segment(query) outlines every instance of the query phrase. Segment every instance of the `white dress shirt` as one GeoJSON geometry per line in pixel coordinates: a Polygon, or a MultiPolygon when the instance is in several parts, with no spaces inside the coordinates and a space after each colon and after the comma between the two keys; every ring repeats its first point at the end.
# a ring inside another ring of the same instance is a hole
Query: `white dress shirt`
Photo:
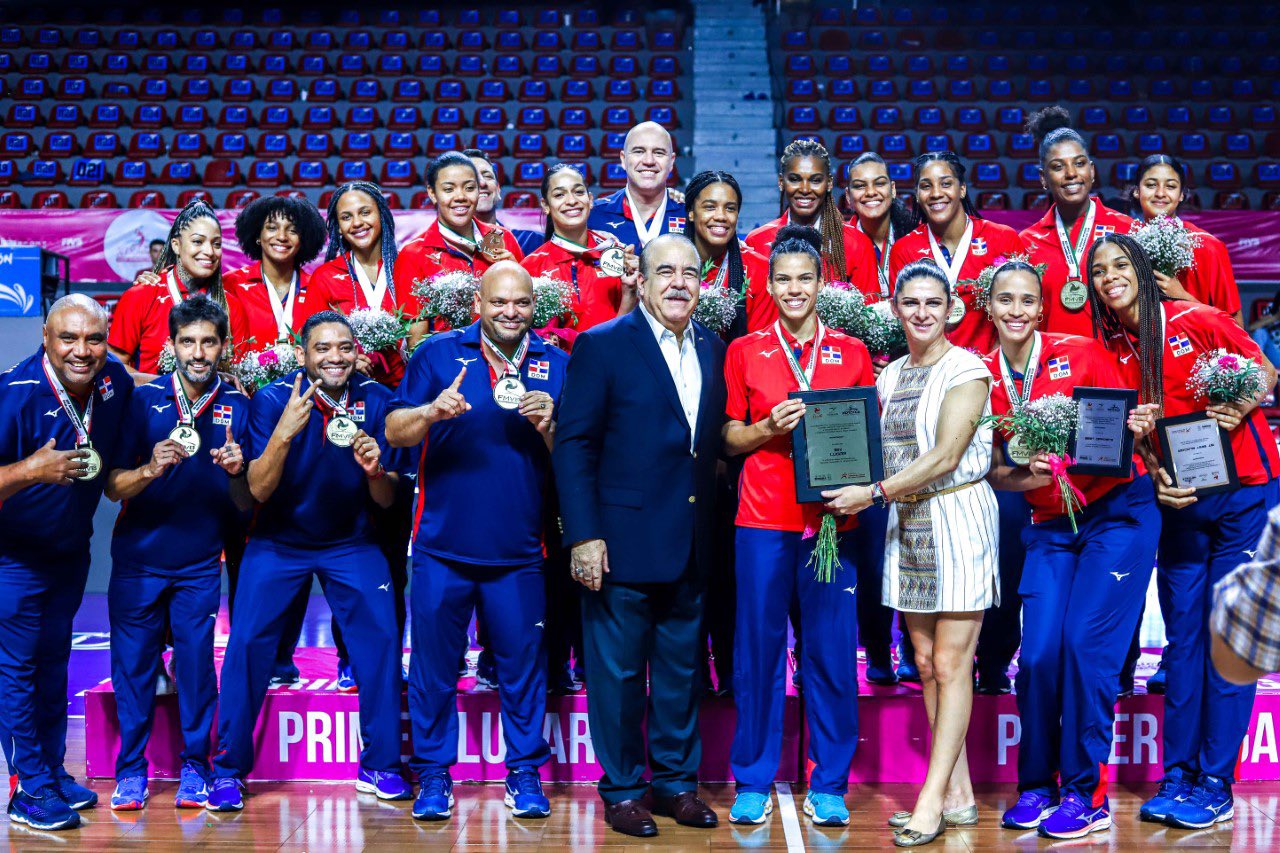
{"type": "Polygon", "coordinates": [[[673,381],[690,430],[690,450],[693,451],[703,378],[696,352],[693,323],[688,324],[679,343],[674,333],[658,322],[642,302],[639,308],[655,337],[673,381]]]}

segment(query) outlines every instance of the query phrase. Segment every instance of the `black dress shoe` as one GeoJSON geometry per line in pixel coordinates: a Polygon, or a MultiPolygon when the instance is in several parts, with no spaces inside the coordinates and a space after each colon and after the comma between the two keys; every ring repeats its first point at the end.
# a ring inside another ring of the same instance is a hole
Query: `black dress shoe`
{"type": "Polygon", "coordinates": [[[718,818],[715,812],[693,792],[689,791],[680,793],[670,797],[661,797],[655,796],[653,814],[674,818],[678,824],[696,828],[711,828],[718,825],[718,818]]]}
{"type": "Polygon", "coordinates": [[[645,808],[639,800],[632,799],[605,805],[605,821],[614,831],[634,837],[652,837],[658,835],[658,829],[649,810],[645,808]]]}

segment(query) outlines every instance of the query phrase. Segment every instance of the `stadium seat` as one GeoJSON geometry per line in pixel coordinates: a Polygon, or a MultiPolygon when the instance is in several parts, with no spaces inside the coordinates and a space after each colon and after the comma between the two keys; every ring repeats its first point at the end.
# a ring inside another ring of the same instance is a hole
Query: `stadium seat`
{"type": "Polygon", "coordinates": [[[414,67],[414,74],[420,77],[441,77],[447,72],[447,66],[444,57],[439,54],[419,54],[414,67]]]}
{"type": "Polygon", "coordinates": [[[981,159],[993,157],[998,153],[994,139],[989,133],[965,133],[961,139],[961,152],[966,158],[981,159]]]}
{"type": "Polygon", "coordinates": [[[540,160],[528,160],[517,163],[512,180],[512,186],[519,188],[528,188],[539,187],[546,173],[546,164],[540,160]]]}
{"type": "MultiPolygon", "coordinates": [[[[286,78],[269,80],[263,98],[268,102],[280,103],[292,102],[298,99],[298,88],[296,82],[291,79],[286,78]]],[[[238,96],[235,100],[242,100],[238,96]]]]}
{"type": "Polygon", "coordinates": [[[457,150],[461,148],[461,136],[455,132],[437,132],[430,134],[427,138],[426,152],[427,157],[434,157],[451,150],[457,150]]]}
{"type": "Polygon", "coordinates": [[[557,124],[561,132],[580,132],[594,127],[594,120],[589,110],[579,107],[570,107],[561,110],[557,124]]]}
{"type": "Polygon", "coordinates": [[[1090,148],[1094,156],[1106,159],[1113,159],[1122,157],[1126,154],[1124,140],[1119,134],[1111,133],[1099,133],[1094,135],[1090,148]]]}
{"type": "Polygon", "coordinates": [[[380,124],[378,112],[374,107],[366,106],[352,106],[348,110],[342,125],[346,130],[372,130],[378,128],[380,124]]]}
{"type": "Polygon", "coordinates": [[[1110,130],[1113,126],[1110,112],[1106,107],[1098,106],[1087,106],[1080,110],[1077,127],[1081,132],[1100,132],[1110,130]]]}
{"type": "MultiPolygon", "coordinates": [[[[314,103],[334,103],[343,97],[342,90],[336,79],[326,77],[312,80],[307,89],[307,101],[314,103]]],[[[272,85],[279,82],[293,82],[291,81],[272,81],[272,85]]],[[[268,93],[267,101],[273,100],[268,93]]]]}
{"type": "MultiPolygon", "coordinates": [[[[91,121],[86,122],[85,114],[79,104],[56,104],[47,119],[46,127],[60,129],[79,128],[83,126],[99,127],[91,121]]],[[[115,114],[119,117],[119,109],[117,105],[111,105],[116,107],[115,114]]],[[[118,126],[118,120],[116,124],[111,126],[118,126]]]]}
{"type": "Polygon", "coordinates": [[[97,187],[108,181],[108,177],[105,160],[98,158],[81,157],[74,160],[69,169],[67,185],[74,187],[97,187]]]}
{"type": "Polygon", "coordinates": [[[328,167],[323,161],[311,160],[299,160],[293,167],[291,184],[295,187],[311,188],[322,187],[332,182],[328,167]]]}
{"type": "Polygon", "coordinates": [[[384,156],[395,159],[409,159],[420,155],[420,148],[415,134],[410,132],[392,131],[386,134],[383,147],[384,156]]]}
{"type": "Polygon", "coordinates": [[[392,108],[386,126],[391,130],[411,132],[420,129],[424,123],[420,109],[415,106],[397,106],[392,108]]]}
{"type": "Polygon", "coordinates": [[[203,157],[208,153],[208,143],[203,133],[197,132],[183,132],[175,135],[170,146],[169,157],[191,159],[203,157]]]}
{"type": "Polygon", "coordinates": [[[163,156],[167,149],[164,138],[160,133],[153,131],[140,131],[133,134],[130,140],[127,156],[131,158],[154,158],[163,156]]]}
{"type": "Polygon", "coordinates": [[[600,153],[602,157],[609,158],[617,157],[622,151],[625,143],[625,131],[606,132],[601,139],[600,153]]]}
{"type": "Polygon", "coordinates": [[[1248,195],[1239,191],[1220,191],[1215,194],[1213,203],[1214,209],[1223,210],[1246,210],[1250,209],[1250,203],[1248,195]]]}
{"type": "Polygon", "coordinates": [[[1134,153],[1141,158],[1152,154],[1165,153],[1167,149],[1164,135],[1160,133],[1143,133],[1137,135],[1134,140],[1134,153]]]}
{"type": "MultiPolygon", "coordinates": [[[[251,79],[247,77],[234,77],[229,79],[224,83],[222,93],[222,100],[226,102],[239,103],[249,102],[258,99],[259,95],[257,88],[251,79]]],[[[277,102],[287,102],[296,99],[296,87],[292,80],[273,80],[268,83],[266,100],[277,102]]]]}
{"type": "Polygon", "coordinates": [[[872,109],[869,122],[871,129],[881,131],[898,131],[904,129],[904,123],[901,109],[896,106],[879,106],[872,109]]]}
{"type": "Polygon", "coordinates": [[[1271,191],[1280,189],[1280,163],[1272,162],[1262,162],[1254,165],[1252,179],[1254,185],[1261,189],[1271,191]]]}
{"type": "Polygon", "coordinates": [[[0,186],[9,186],[13,184],[18,175],[18,170],[14,160],[10,159],[0,159],[0,186]]]}
{"type": "Polygon", "coordinates": [[[1042,188],[1041,173],[1039,164],[1034,162],[1025,162],[1018,165],[1015,180],[1016,184],[1019,188],[1031,190],[1037,190],[1042,188]]]}
{"type": "Polygon", "coordinates": [[[312,131],[324,131],[331,130],[338,126],[337,112],[333,106],[314,106],[306,109],[303,113],[300,125],[303,130],[312,131]]]}
{"type": "Polygon", "coordinates": [[[84,193],[81,197],[79,207],[83,209],[96,208],[107,209],[119,208],[119,202],[114,192],[103,190],[96,190],[84,193]]]}
{"type": "Polygon", "coordinates": [[[1206,109],[1205,116],[1205,122],[1208,129],[1216,131],[1233,131],[1239,128],[1232,106],[1226,105],[1213,105],[1206,109]]]}
{"type": "Polygon", "coordinates": [[[186,185],[197,183],[195,165],[189,161],[176,161],[172,160],[163,164],[156,176],[157,184],[186,185]]]}
{"type": "Polygon", "coordinates": [[[412,187],[420,184],[420,178],[412,161],[407,159],[397,159],[384,161],[379,178],[380,185],[386,187],[412,187]]]}
{"type": "Polygon", "coordinates": [[[222,132],[216,136],[213,148],[213,156],[219,158],[238,158],[246,156],[248,152],[248,143],[247,136],[241,132],[222,132]]]}
{"type": "Polygon", "coordinates": [[[433,110],[430,122],[430,127],[436,130],[456,130],[465,127],[465,121],[461,110],[455,106],[440,106],[433,110]]]}
{"type": "Polygon", "coordinates": [[[561,160],[581,160],[594,155],[594,149],[589,137],[582,133],[562,133],[558,138],[554,155],[561,160]]]}
{"type": "Polygon", "coordinates": [[[335,152],[335,146],[330,133],[319,132],[317,133],[304,133],[298,147],[298,156],[307,159],[322,159],[332,156],[335,152]]]}
{"type": "Polygon", "coordinates": [[[505,140],[500,133],[480,132],[473,135],[471,142],[471,147],[483,152],[492,159],[506,156],[507,150],[505,140]]]}
{"type": "MultiPolygon", "coordinates": [[[[531,74],[533,78],[549,78],[560,77],[565,72],[559,56],[555,54],[534,57],[531,74]]],[[[593,56],[574,56],[573,76],[580,77],[587,77],[596,76],[599,72],[598,60],[593,56]]]]}
{"type": "Polygon", "coordinates": [[[1111,186],[1123,190],[1136,184],[1138,172],[1138,164],[1133,161],[1122,161],[1113,165],[1111,172],[1111,186]]]}
{"type": "Polygon", "coordinates": [[[881,135],[877,148],[881,156],[889,160],[898,160],[910,158],[915,156],[914,148],[906,134],[898,133],[890,133],[881,135]]]}
{"type": "Polygon", "coordinates": [[[1163,125],[1166,129],[1175,130],[1189,130],[1194,129],[1195,122],[1189,107],[1178,105],[1180,106],[1169,106],[1165,110],[1163,125]]]}
{"type": "Polygon", "coordinates": [[[1025,110],[1021,107],[1015,106],[1006,106],[996,109],[994,125],[996,130],[1008,133],[1018,133],[1023,130],[1026,120],[1025,110]]]}
{"type": "Polygon", "coordinates": [[[8,129],[24,129],[33,128],[44,124],[43,114],[35,104],[14,104],[9,109],[5,125],[8,129]]]}
{"type": "Polygon", "coordinates": [[[228,159],[213,159],[204,167],[202,182],[206,187],[231,187],[240,183],[241,176],[239,167],[236,160],[228,159]]]}
{"type": "Polygon", "coordinates": [[[166,101],[174,97],[173,91],[167,79],[160,77],[142,78],[137,95],[138,100],[150,102],[161,102],[166,101]]]}
{"type": "Polygon", "coordinates": [[[90,134],[86,139],[84,147],[84,156],[105,159],[111,159],[120,155],[122,144],[118,134],[110,131],[98,131],[90,134]]]}
{"type": "MultiPolygon", "coordinates": [[[[1205,165],[1205,183],[1209,188],[1217,190],[1237,190],[1241,188],[1242,182],[1240,171],[1236,164],[1223,161],[1216,161],[1205,165]]],[[[1219,206],[1215,202],[1215,207],[1219,206]]]]}
{"type": "Polygon", "coordinates": [[[173,117],[173,128],[180,130],[201,130],[208,124],[208,111],[203,105],[195,104],[188,104],[178,108],[173,117]]]}
{"type": "Polygon", "coordinates": [[[976,99],[976,90],[974,82],[968,78],[963,78],[959,79],[952,79],[947,81],[947,99],[953,101],[959,101],[961,102],[972,101],[976,99]]]}
{"type": "Polygon", "coordinates": [[[1034,135],[1027,133],[1018,133],[1011,133],[1007,136],[1005,152],[1007,156],[1017,159],[1027,158],[1032,160],[1038,156],[1038,147],[1034,135]]]}
{"type": "MultiPolygon", "coordinates": [[[[799,131],[818,130],[822,128],[822,123],[815,107],[802,105],[790,107],[787,111],[785,123],[786,130],[799,131]]],[[[838,110],[847,108],[834,108],[838,110]]]]}
{"type": "Polygon", "coordinates": [[[420,190],[412,196],[409,207],[415,210],[430,210],[434,209],[434,205],[427,190],[420,190]]]}
{"type": "Polygon", "coordinates": [[[55,186],[65,183],[64,171],[60,163],[56,160],[42,158],[30,160],[23,182],[26,186],[55,186]]]}
{"type": "Polygon", "coordinates": [[[433,100],[439,103],[459,103],[467,101],[470,97],[468,89],[462,81],[451,79],[445,79],[435,82],[433,100]]]}
{"type": "Polygon", "coordinates": [[[477,54],[465,54],[457,57],[453,70],[455,75],[461,77],[479,77],[484,75],[486,68],[484,58],[477,54]]]}
{"type": "Polygon", "coordinates": [[[259,117],[258,126],[265,131],[281,131],[290,129],[295,126],[296,122],[291,109],[285,106],[268,106],[263,109],[259,117]]]}
{"type": "Polygon", "coordinates": [[[527,70],[523,57],[516,55],[503,55],[495,58],[492,71],[496,77],[507,78],[518,78],[526,76],[527,70]]]}
{"type": "Polygon", "coordinates": [[[919,147],[920,153],[931,152],[942,152],[955,150],[954,145],[949,134],[943,133],[938,134],[926,134],[922,135],[919,147]]]}
{"type": "Polygon", "coordinates": [[[344,134],[339,147],[339,154],[345,158],[366,158],[377,156],[379,152],[372,134],[367,131],[352,131],[344,134]]]}
{"type": "Polygon", "coordinates": [[[395,102],[419,102],[425,99],[424,89],[421,81],[414,79],[397,80],[392,90],[391,100],[395,102]]]}
{"type": "Polygon", "coordinates": [[[275,188],[281,186],[284,182],[284,166],[277,160],[255,160],[250,165],[246,178],[246,186],[260,188],[275,188]]]}
{"type": "Polygon", "coordinates": [[[1261,130],[1266,129],[1274,129],[1280,126],[1280,120],[1278,120],[1276,106],[1271,104],[1255,105],[1250,107],[1250,124],[1253,128],[1261,130]]]}
{"type": "Polygon", "coordinates": [[[550,88],[545,80],[528,79],[521,81],[518,91],[517,100],[523,103],[542,103],[550,100],[550,88]]]}
{"type": "Polygon", "coordinates": [[[636,124],[635,116],[631,108],[626,106],[613,106],[605,109],[600,122],[600,127],[605,130],[626,132],[636,124]]]}
{"type": "Polygon", "coordinates": [[[512,96],[510,88],[505,80],[490,79],[482,81],[477,91],[476,101],[480,103],[505,103],[511,100],[512,96]]]}
{"type": "Polygon", "coordinates": [[[62,61],[60,70],[64,73],[75,74],[90,74],[97,71],[97,65],[91,54],[82,52],[72,52],[65,55],[62,61]]]}
{"type": "Polygon", "coordinates": [[[954,111],[952,126],[954,130],[965,132],[983,132],[987,130],[988,125],[985,113],[981,107],[959,107],[954,111]]]}
{"type": "Polygon", "coordinates": [[[353,181],[374,181],[376,177],[369,162],[365,160],[345,160],[338,163],[334,176],[335,182],[339,185],[353,181]]]}
{"type": "Polygon", "coordinates": [[[519,133],[516,138],[513,146],[512,155],[517,158],[542,158],[547,156],[549,149],[545,136],[540,133],[519,133]]]}
{"type": "Polygon", "coordinates": [[[855,159],[868,150],[868,143],[864,134],[858,134],[847,133],[838,135],[835,139],[832,152],[837,157],[843,159],[855,159]]]}
{"type": "Polygon", "coordinates": [[[116,165],[112,183],[117,187],[138,187],[145,186],[153,181],[153,177],[148,160],[136,159],[120,160],[116,165]]]}
{"type": "Polygon", "coordinates": [[[867,97],[870,102],[891,102],[899,100],[899,94],[895,80],[881,79],[872,79],[867,88],[867,97]]]}
{"type": "Polygon", "coordinates": [[[228,194],[225,201],[225,207],[229,209],[241,209],[245,207],[253,201],[261,197],[260,193],[249,189],[243,190],[235,190],[228,194]]]}
{"type": "Polygon", "coordinates": [[[930,102],[937,99],[938,93],[933,81],[929,79],[914,79],[908,81],[906,97],[908,101],[919,102],[930,102]]]}
{"type": "Polygon", "coordinates": [[[257,157],[265,159],[277,159],[291,156],[294,152],[293,142],[289,134],[282,132],[267,132],[259,135],[253,152],[257,157]]]}
{"type": "Polygon", "coordinates": [[[1229,157],[1248,159],[1256,157],[1257,152],[1253,136],[1246,133],[1228,133],[1223,136],[1222,144],[1224,154],[1229,157]]]}
{"type": "Polygon", "coordinates": [[[981,210],[1008,210],[1012,209],[1012,204],[1008,193],[1000,191],[985,191],[978,193],[976,203],[977,207],[981,210]]]}
{"type": "Polygon", "coordinates": [[[162,191],[150,189],[135,191],[130,197],[128,204],[128,208],[164,209],[170,207],[162,191]]]}

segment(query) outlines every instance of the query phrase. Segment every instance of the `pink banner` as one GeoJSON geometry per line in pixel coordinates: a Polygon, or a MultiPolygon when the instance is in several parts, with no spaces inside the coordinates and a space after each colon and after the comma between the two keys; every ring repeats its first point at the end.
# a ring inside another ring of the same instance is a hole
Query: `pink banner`
{"type": "MultiPolygon", "coordinates": [[[[70,209],[66,210],[0,210],[0,246],[37,246],[70,258],[70,276],[73,281],[106,282],[132,282],[139,271],[150,266],[149,245],[152,240],[166,238],[177,210],[133,209],[70,209]]],[[[398,246],[425,231],[436,217],[432,210],[403,210],[394,212],[398,246]]],[[[224,235],[224,270],[236,269],[249,263],[234,239],[235,210],[218,211],[224,235]]],[[[544,225],[540,210],[519,209],[502,211],[499,218],[507,227],[541,231],[544,225]]]]}

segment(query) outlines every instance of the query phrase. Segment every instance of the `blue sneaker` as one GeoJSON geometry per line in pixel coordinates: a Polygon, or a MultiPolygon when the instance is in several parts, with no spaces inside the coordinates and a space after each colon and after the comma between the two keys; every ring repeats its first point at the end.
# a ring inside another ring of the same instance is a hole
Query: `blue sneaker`
{"type": "Polygon", "coordinates": [[[1105,798],[1102,806],[1094,808],[1076,793],[1068,793],[1060,806],[1040,824],[1038,831],[1042,837],[1061,839],[1073,839],[1083,837],[1093,832],[1111,829],[1112,823],[1108,802],[1105,798]]]}
{"type": "Polygon", "coordinates": [[[1188,799],[1192,792],[1193,784],[1186,780],[1181,770],[1174,768],[1161,782],[1156,794],[1141,806],[1139,814],[1140,821],[1163,823],[1174,806],[1188,799]]]}
{"type": "Polygon", "coordinates": [[[132,776],[119,779],[110,801],[110,808],[114,811],[130,811],[143,809],[149,796],[146,776],[132,776]]]}
{"type": "Polygon", "coordinates": [[[185,762],[181,771],[179,786],[175,795],[174,804],[176,808],[204,808],[207,804],[209,797],[208,783],[203,769],[193,762],[185,762]]]}
{"type": "Polygon", "coordinates": [[[549,800],[544,794],[538,772],[533,768],[519,768],[508,773],[506,780],[506,789],[504,799],[506,806],[511,809],[514,817],[520,818],[539,819],[549,817],[551,810],[549,800]]]}
{"type": "Polygon", "coordinates": [[[72,809],[77,811],[95,806],[100,801],[97,793],[77,783],[74,778],[63,771],[55,775],[55,787],[60,798],[72,809]]]}
{"type": "Polygon", "coordinates": [[[206,810],[222,812],[243,810],[244,805],[243,800],[244,784],[240,779],[233,777],[222,777],[214,779],[209,791],[205,805],[206,810]]]}
{"type": "Polygon", "coordinates": [[[902,682],[919,683],[921,682],[919,671],[914,662],[903,661],[898,664],[896,672],[898,680],[902,682]]]}
{"type": "Polygon", "coordinates": [[[1017,802],[1004,813],[1000,824],[1005,828],[1014,829],[1035,829],[1059,807],[1058,798],[1037,790],[1022,791],[1017,802]]]}
{"type": "Polygon", "coordinates": [[[452,793],[453,783],[447,774],[442,772],[426,774],[420,778],[420,788],[413,807],[413,817],[418,820],[435,821],[445,820],[451,817],[451,811],[455,803],[452,793]]]}
{"type": "Polygon", "coordinates": [[[288,686],[300,682],[300,672],[296,665],[291,662],[285,663],[277,663],[274,668],[272,676],[268,686],[288,686]]]}
{"type": "Polygon", "coordinates": [[[1150,694],[1156,694],[1161,695],[1165,694],[1167,685],[1167,674],[1163,659],[1157,670],[1147,681],[1147,692],[1150,694]]]}
{"type": "Polygon", "coordinates": [[[773,809],[772,799],[769,794],[757,792],[739,792],[731,809],[729,819],[731,823],[756,825],[763,824],[773,809]]]}
{"type": "Polygon", "coordinates": [[[865,678],[868,683],[883,686],[891,686],[898,683],[898,677],[891,662],[878,663],[869,661],[866,670],[865,678]]]}
{"type": "Polygon", "coordinates": [[[350,664],[346,661],[340,659],[338,663],[338,672],[336,684],[338,691],[346,693],[357,692],[358,688],[350,664]]]}
{"type": "Polygon", "coordinates": [[[1205,775],[1193,786],[1189,795],[1184,801],[1174,804],[1165,819],[1166,824],[1173,827],[1187,829],[1205,829],[1217,823],[1232,820],[1234,816],[1233,798],[1230,786],[1221,778],[1205,775]]]}
{"type": "Polygon", "coordinates": [[[357,792],[376,795],[378,799],[392,801],[405,800],[413,798],[412,788],[399,773],[393,772],[368,770],[360,766],[355,786],[357,792]]]}
{"type": "Polygon", "coordinates": [[[80,816],[61,798],[53,785],[46,785],[30,795],[19,786],[10,800],[7,811],[10,820],[40,830],[54,831],[75,828],[81,824],[80,816]]]}
{"type": "Polygon", "coordinates": [[[493,652],[486,648],[480,651],[477,659],[476,680],[477,684],[487,689],[498,690],[498,681],[496,661],[493,652]]]}
{"type": "Polygon", "coordinates": [[[803,806],[804,811],[816,826],[847,826],[850,819],[849,811],[842,795],[810,791],[806,796],[803,806]]]}

